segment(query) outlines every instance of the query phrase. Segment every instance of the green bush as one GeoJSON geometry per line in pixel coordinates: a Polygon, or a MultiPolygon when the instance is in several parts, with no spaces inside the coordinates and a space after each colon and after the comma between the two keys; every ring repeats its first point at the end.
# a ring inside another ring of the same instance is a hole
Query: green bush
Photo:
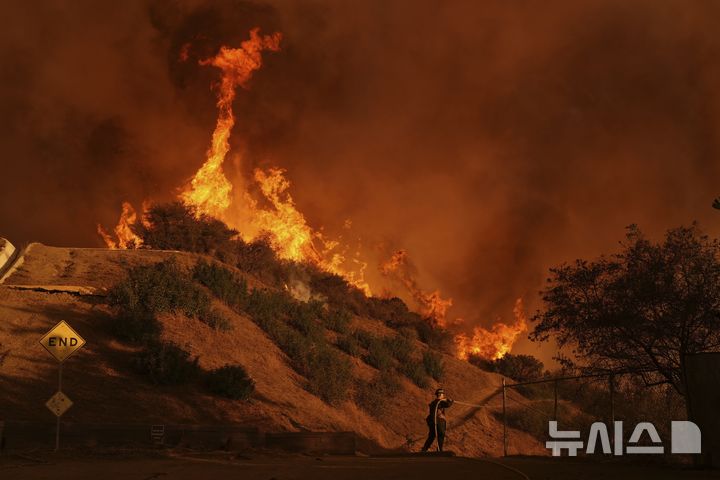
{"type": "Polygon", "coordinates": [[[437,381],[441,380],[444,374],[444,363],[440,354],[428,350],[423,353],[423,362],[424,368],[426,373],[437,381]]]}
{"type": "Polygon", "coordinates": [[[193,278],[205,286],[218,298],[230,306],[234,307],[242,304],[248,296],[247,284],[244,278],[239,277],[229,270],[215,264],[210,264],[200,259],[194,268],[193,273],[193,278]]]}
{"type": "Polygon", "coordinates": [[[348,311],[334,308],[332,308],[323,314],[322,319],[325,326],[330,329],[339,333],[346,333],[349,331],[352,317],[348,311]]]}
{"type": "Polygon", "coordinates": [[[400,365],[400,371],[416,385],[421,388],[428,388],[429,382],[424,365],[418,361],[409,361],[400,365]]]}
{"type": "Polygon", "coordinates": [[[157,313],[180,311],[191,317],[199,317],[207,315],[210,310],[210,298],[200,287],[196,285],[185,271],[178,266],[174,258],[151,265],[139,266],[129,269],[127,278],[110,289],[108,303],[118,309],[117,319],[113,325],[113,329],[119,336],[135,341],[156,337],[161,328],[154,317],[157,313]]]}
{"type": "Polygon", "coordinates": [[[174,344],[156,341],[152,341],[147,344],[135,361],[135,365],[139,372],[148,376],[153,383],[160,385],[174,385],[186,383],[195,379],[200,371],[197,358],[190,360],[190,354],[174,344]]]}
{"type": "Polygon", "coordinates": [[[397,378],[397,374],[391,370],[385,370],[378,372],[373,381],[360,383],[356,391],[356,403],[364,410],[376,417],[381,417],[387,406],[388,399],[400,392],[401,386],[397,378]]]}
{"type": "Polygon", "coordinates": [[[206,382],[208,387],[211,392],[217,395],[236,400],[247,400],[255,390],[255,382],[251,379],[242,366],[238,365],[227,365],[217,369],[213,370],[207,373],[206,382]]]}

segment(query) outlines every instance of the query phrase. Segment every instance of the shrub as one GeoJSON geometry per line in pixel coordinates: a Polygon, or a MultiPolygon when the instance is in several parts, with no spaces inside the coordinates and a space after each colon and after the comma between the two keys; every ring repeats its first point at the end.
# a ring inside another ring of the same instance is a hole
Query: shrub
{"type": "Polygon", "coordinates": [[[369,349],[371,344],[376,341],[375,336],[370,332],[363,330],[359,329],[354,331],[353,335],[357,340],[360,346],[366,349],[369,349]]]}
{"type": "Polygon", "coordinates": [[[228,398],[236,400],[247,400],[255,390],[255,382],[251,379],[242,366],[238,365],[227,365],[211,371],[207,373],[206,382],[209,389],[212,393],[228,398]]]}
{"type": "Polygon", "coordinates": [[[335,308],[331,308],[321,316],[325,326],[330,329],[339,333],[347,333],[349,330],[352,316],[348,311],[335,308]]]}
{"type": "Polygon", "coordinates": [[[309,390],[327,402],[333,404],[337,403],[345,399],[352,380],[352,368],[349,361],[335,350],[330,348],[326,345],[315,345],[315,350],[310,352],[308,356],[307,370],[305,375],[308,380],[309,390]]]}
{"type": "Polygon", "coordinates": [[[232,330],[232,325],[227,317],[223,313],[220,309],[213,308],[205,315],[199,318],[201,321],[216,330],[223,331],[228,331],[232,330]]]}
{"type": "Polygon", "coordinates": [[[223,222],[205,215],[197,215],[194,209],[179,202],[152,205],[145,214],[145,222],[138,222],[132,229],[143,239],[143,244],[151,248],[169,250],[179,250],[202,253],[213,254],[219,251],[227,251],[232,247],[231,240],[236,237],[238,232],[227,227],[223,222]]]}
{"type": "Polygon", "coordinates": [[[440,381],[444,374],[444,363],[440,354],[428,350],[423,353],[423,362],[424,368],[426,373],[433,378],[438,381],[440,381]]]}
{"type": "Polygon", "coordinates": [[[109,296],[109,304],[118,308],[118,317],[112,328],[120,336],[135,341],[156,336],[161,329],[154,315],[164,312],[180,311],[189,316],[196,317],[207,315],[210,310],[210,298],[201,288],[194,284],[192,280],[177,264],[174,258],[151,265],[138,266],[129,270],[127,278],[110,289],[109,296]]]}
{"type": "Polygon", "coordinates": [[[278,259],[271,245],[270,238],[266,236],[257,239],[250,243],[242,245],[237,251],[237,261],[236,265],[239,269],[253,274],[269,285],[280,287],[288,281],[288,264],[278,259]]]}
{"type": "Polygon", "coordinates": [[[247,296],[247,284],[244,278],[238,277],[229,270],[215,264],[209,264],[201,259],[196,265],[193,271],[193,278],[204,285],[218,298],[230,306],[237,306],[243,303],[247,296]]]}
{"type": "Polygon", "coordinates": [[[402,373],[408,378],[416,385],[421,388],[425,388],[429,385],[428,378],[424,366],[421,362],[417,361],[409,361],[402,364],[400,368],[402,373]]]}
{"type": "Polygon", "coordinates": [[[516,355],[508,353],[500,359],[494,360],[489,360],[477,355],[471,355],[467,360],[482,369],[498,373],[519,382],[528,381],[538,379],[543,377],[543,362],[530,355],[516,355]]]}
{"type": "Polygon", "coordinates": [[[138,370],[149,377],[152,382],[159,385],[175,385],[185,383],[194,380],[200,371],[197,358],[191,360],[189,353],[172,343],[154,341],[148,343],[138,357],[135,363],[138,370]]]}
{"type": "Polygon", "coordinates": [[[397,378],[396,373],[390,370],[385,370],[378,373],[373,381],[367,382],[361,382],[356,391],[356,403],[363,409],[375,417],[381,417],[387,405],[388,398],[392,397],[400,391],[401,387],[400,383],[397,378]]]}
{"type": "Polygon", "coordinates": [[[391,353],[383,339],[373,337],[369,343],[367,348],[368,352],[364,359],[366,363],[380,370],[384,370],[392,367],[393,362],[393,358],[391,353]]]}
{"type": "Polygon", "coordinates": [[[392,356],[400,362],[404,363],[411,360],[411,357],[414,351],[414,347],[411,341],[402,336],[392,336],[385,338],[384,342],[392,356]]]}
{"type": "Polygon", "coordinates": [[[117,337],[134,342],[141,342],[150,339],[156,338],[160,335],[162,327],[155,317],[153,313],[139,309],[135,311],[129,311],[122,308],[111,324],[111,330],[117,337]]]}
{"type": "Polygon", "coordinates": [[[346,334],[338,339],[337,346],[342,350],[348,354],[355,357],[359,357],[361,353],[361,347],[359,342],[354,334],[346,334]]]}
{"type": "Polygon", "coordinates": [[[453,335],[447,330],[441,327],[430,325],[429,320],[416,323],[414,325],[417,331],[419,339],[433,349],[448,352],[450,351],[453,344],[453,335]]]}

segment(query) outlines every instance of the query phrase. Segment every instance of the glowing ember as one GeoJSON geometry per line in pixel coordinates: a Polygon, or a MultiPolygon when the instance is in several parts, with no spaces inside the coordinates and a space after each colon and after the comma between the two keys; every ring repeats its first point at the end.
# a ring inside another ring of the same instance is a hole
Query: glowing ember
{"type": "Polygon", "coordinates": [[[380,270],[383,275],[397,280],[406,288],[420,308],[422,314],[434,320],[439,326],[444,327],[447,325],[447,311],[452,305],[452,299],[443,299],[439,291],[430,292],[426,292],[421,289],[415,277],[416,275],[415,269],[409,259],[407,252],[404,250],[399,250],[393,254],[391,258],[380,266],[380,270]]]}
{"type": "Polygon", "coordinates": [[[101,225],[97,225],[98,234],[102,237],[108,248],[115,249],[119,249],[136,248],[142,245],[142,239],[132,231],[131,226],[137,222],[137,214],[135,210],[129,202],[123,202],[121,214],[117,225],[114,229],[116,239],[113,239],[111,235],[106,232],[101,225]]]}
{"type": "Polygon", "coordinates": [[[514,325],[509,325],[502,323],[497,323],[492,326],[490,330],[480,327],[475,327],[471,338],[464,334],[460,334],[455,337],[455,342],[457,349],[457,356],[461,359],[467,359],[469,355],[478,355],[489,360],[495,360],[501,358],[509,352],[518,336],[527,330],[527,321],[523,306],[522,298],[517,298],[513,311],[515,319],[514,325]]]}

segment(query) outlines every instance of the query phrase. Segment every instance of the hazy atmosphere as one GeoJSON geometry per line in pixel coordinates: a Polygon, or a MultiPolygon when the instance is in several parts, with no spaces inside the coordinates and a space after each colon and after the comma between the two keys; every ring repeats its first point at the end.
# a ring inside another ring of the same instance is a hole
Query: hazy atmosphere
{"type": "MultiPolygon", "coordinates": [[[[407,250],[423,287],[455,300],[449,317],[463,317],[469,325],[490,326],[498,317],[510,321],[515,298],[522,297],[529,315],[540,306],[537,294],[551,265],[615,251],[627,225],[635,223],[655,238],[666,229],[697,220],[708,233],[717,234],[720,217],[710,204],[718,194],[720,107],[720,38],[717,34],[720,4],[712,2],[601,1],[537,2],[314,1],[260,2],[33,2],[5,5],[0,40],[0,138],[3,187],[0,191],[0,234],[18,245],[31,241],[60,246],[103,246],[95,226],[116,224],[122,202],[171,201],[203,163],[217,115],[216,98],[210,87],[218,78],[217,70],[198,64],[224,45],[238,46],[255,26],[263,33],[282,32],[281,51],[268,53],[246,89],[239,89],[234,106],[236,120],[225,172],[235,183],[251,177],[255,166],[286,168],[293,198],[311,226],[361,244],[369,282],[378,293],[386,287],[376,267],[399,248],[407,250]]],[[[537,353],[536,347],[523,339],[512,352],[537,353]]]]}

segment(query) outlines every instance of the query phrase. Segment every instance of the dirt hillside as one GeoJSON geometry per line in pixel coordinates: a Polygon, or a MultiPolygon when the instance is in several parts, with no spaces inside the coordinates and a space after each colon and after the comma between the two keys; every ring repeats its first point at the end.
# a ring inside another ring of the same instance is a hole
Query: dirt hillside
{"type": "MultiPolygon", "coordinates": [[[[247,402],[227,400],[206,394],[200,386],[157,387],[130,367],[138,348],[116,340],[108,331],[114,316],[104,300],[106,289],[125,277],[128,267],[157,262],[174,255],[182,266],[193,266],[199,257],[190,253],[146,250],[118,250],[57,248],[35,243],[23,252],[22,261],[0,287],[0,419],[50,421],[54,418],[43,404],[56,391],[57,363],[37,342],[59,320],[66,320],[88,341],[85,347],[65,363],[62,388],[75,403],[64,418],[71,422],[136,423],[197,423],[212,424],[228,422],[258,426],[267,431],[352,431],[380,447],[419,449],[427,431],[423,420],[437,382],[422,390],[403,377],[401,394],[388,399],[380,419],[369,415],[349,400],[332,407],[304,389],[304,379],[290,367],[285,355],[256,323],[220,304],[233,326],[229,332],[214,330],[199,321],[176,314],[162,314],[163,335],[199,358],[199,363],[205,370],[239,362],[256,381],[256,394],[247,402]]],[[[449,411],[448,447],[465,456],[502,454],[502,425],[496,417],[501,401],[498,391],[502,378],[445,354],[445,375],[442,383],[451,397],[484,408],[456,405],[449,411]]],[[[510,431],[510,452],[545,454],[544,446],[525,432],[510,431]]],[[[356,327],[377,333],[391,330],[379,321],[357,317],[352,320],[356,327]]],[[[356,377],[370,379],[375,370],[359,359],[351,356],[356,377]]],[[[263,286],[259,280],[240,272],[251,286],[263,286]]],[[[428,348],[417,341],[417,349],[428,348]]],[[[519,394],[509,392],[521,401],[519,394]]]]}

